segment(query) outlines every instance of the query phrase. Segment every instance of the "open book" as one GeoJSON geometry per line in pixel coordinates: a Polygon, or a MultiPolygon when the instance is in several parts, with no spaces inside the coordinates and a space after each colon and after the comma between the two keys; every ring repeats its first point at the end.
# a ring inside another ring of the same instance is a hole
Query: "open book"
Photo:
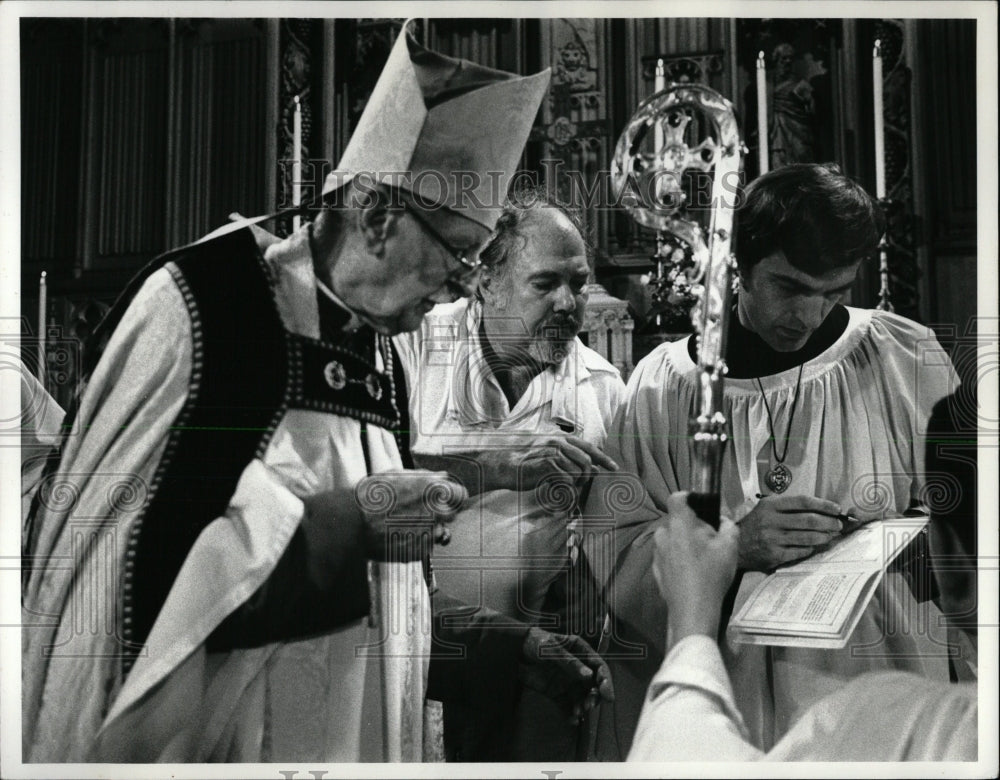
{"type": "Polygon", "coordinates": [[[847,534],[836,538],[828,547],[808,558],[776,570],[755,589],[730,622],[727,630],[731,640],[742,643],[826,648],[839,648],[845,645],[869,603],[888,565],[927,525],[929,517],[925,515],[870,522],[847,534]]]}

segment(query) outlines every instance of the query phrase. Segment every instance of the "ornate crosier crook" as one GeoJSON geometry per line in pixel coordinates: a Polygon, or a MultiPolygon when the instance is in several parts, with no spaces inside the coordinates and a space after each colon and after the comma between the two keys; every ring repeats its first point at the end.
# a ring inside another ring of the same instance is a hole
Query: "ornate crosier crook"
{"type": "Polygon", "coordinates": [[[737,181],[743,149],[732,104],[712,89],[699,84],[673,84],[642,102],[619,139],[612,163],[612,182],[618,197],[630,190],[636,196],[622,198],[628,212],[640,225],[658,230],[658,248],[669,247],[674,266],[670,278],[675,293],[696,299],[690,315],[697,335],[698,384],[696,406],[691,422],[694,456],[691,502],[702,519],[718,528],[720,512],[720,480],[722,457],[728,438],[723,402],[724,357],[735,266],[731,245],[737,181]],[[685,214],[687,205],[681,177],[688,171],[713,172],[711,221],[706,236],[699,223],[685,214]],[[689,253],[682,265],[676,266],[677,246],[689,253]],[[651,154],[645,139],[657,138],[651,154]]]}

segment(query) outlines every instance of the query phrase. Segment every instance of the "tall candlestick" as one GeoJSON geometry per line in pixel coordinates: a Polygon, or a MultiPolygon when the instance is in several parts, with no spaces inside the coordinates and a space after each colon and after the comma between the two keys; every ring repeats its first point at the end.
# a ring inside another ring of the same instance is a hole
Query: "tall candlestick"
{"type": "Polygon", "coordinates": [[[873,78],[875,154],[876,197],[883,200],[886,196],[883,99],[883,65],[881,53],[881,42],[877,39],[874,44],[873,57],[873,78]]]}
{"type": "Polygon", "coordinates": [[[760,174],[768,173],[769,168],[767,95],[766,86],[766,63],[764,51],[759,51],[756,63],[757,120],[758,140],[758,157],[760,174]]]}
{"type": "Polygon", "coordinates": [[[47,274],[43,270],[40,277],[39,289],[38,334],[38,355],[37,376],[40,383],[45,387],[46,379],[45,353],[47,324],[47,274]]]}
{"type": "MultiPolygon", "coordinates": [[[[666,86],[664,59],[658,59],[655,71],[654,86],[654,93],[660,93],[666,86]]],[[[657,121],[654,127],[654,152],[658,157],[664,145],[664,135],[662,125],[657,121]]]]}
{"type": "MultiPolygon", "coordinates": [[[[300,99],[297,94],[294,98],[293,131],[292,190],[292,204],[296,207],[301,206],[301,106],[300,99]]],[[[298,230],[300,226],[300,218],[297,214],[293,219],[293,230],[298,230]]]]}

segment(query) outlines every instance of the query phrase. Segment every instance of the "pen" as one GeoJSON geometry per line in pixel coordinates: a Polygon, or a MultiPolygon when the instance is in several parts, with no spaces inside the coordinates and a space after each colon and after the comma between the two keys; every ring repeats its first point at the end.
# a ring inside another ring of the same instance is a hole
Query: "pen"
{"type": "MultiPolygon", "coordinates": [[[[848,532],[854,530],[859,527],[864,523],[861,519],[854,517],[847,513],[840,513],[834,516],[843,525],[843,532],[848,532]]],[[[765,497],[763,494],[757,493],[755,497],[759,500],[765,497]]]]}

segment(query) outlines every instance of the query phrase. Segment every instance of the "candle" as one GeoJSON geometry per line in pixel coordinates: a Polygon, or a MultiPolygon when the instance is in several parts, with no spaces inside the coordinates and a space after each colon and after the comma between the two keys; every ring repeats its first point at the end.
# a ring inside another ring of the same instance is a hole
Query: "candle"
{"type": "Polygon", "coordinates": [[[880,39],[874,42],[873,59],[873,86],[874,108],[875,158],[876,192],[877,199],[886,198],[885,160],[884,135],[883,96],[883,68],[880,39]]]}
{"type": "Polygon", "coordinates": [[[47,324],[47,287],[46,272],[42,271],[40,276],[39,289],[38,334],[38,354],[37,377],[44,388],[46,382],[45,351],[45,347],[47,324]]]}
{"type": "MultiPolygon", "coordinates": [[[[654,88],[654,93],[659,93],[666,87],[665,70],[663,59],[658,59],[655,71],[654,88]]],[[[664,145],[664,135],[661,123],[657,121],[654,127],[654,152],[658,157],[664,145]]]]}
{"type": "MultiPolygon", "coordinates": [[[[297,94],[294,98],[293,131],[292,189],[292,203],[295,208],[301,205],[301,109],[300,98],[297,94]]],[[[300,218],[297,214],[293,219],[293,230],[298,230],[300,226],[300,218]]]]}
{"type": "Polygon", "coordinates": [[[759,173],[763,174],[768,172],[769,168],[768,139],[768,125],[765,52],[759,51],[756,64],[757,119],[759,173]]]}

